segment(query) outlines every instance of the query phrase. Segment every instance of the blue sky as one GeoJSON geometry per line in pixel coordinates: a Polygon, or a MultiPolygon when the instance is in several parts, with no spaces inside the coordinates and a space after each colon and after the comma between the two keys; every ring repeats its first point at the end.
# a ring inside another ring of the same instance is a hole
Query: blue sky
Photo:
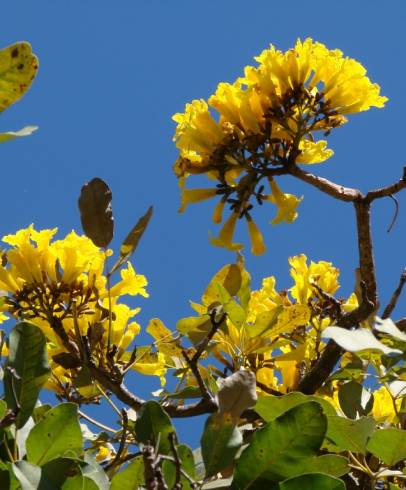
{"type": "MultiPolygon", "coordinates": [[[[312,167],[313,172],[342,184],[367,190],[399,179],[406,160],[404,145],[406,103],[405,32],[406,2],[393,0],[384,4],[380,0],[291,2],[226,0],[139,0],[99,1],[23,0],[2,5],[1,47],[20,40],[29,40],[40,59],[40,73],[25,98],[1,115],[0,130],[15,130],[32,123],[41,127],[33,136],[0,146],[3,173],[1,236],[34,222],[37,228],[59,227],[61,235],[81,227],[76,202],[82,183],[96,176],[106,179],[114,194],[113,208],[116,220],[115,247],[151,203],[155,209],[153,220],[132,262],[149,280],[150,299],[134,301],[143,308],[139,318],[144,327],[150,318],[158,316],[172,329],[179,318],[193,314],[188,299],[198,300],[209,279],[221,267],[235,258],[231,253],[208,245],[208,230],[217,232],[211,221],[212,202],[191,206],[182,216],[177,213],[179,198],[177,184],[171,168],[176,157],[171,116],[194,98],[208,98],[219,81],[233,81],[260,51],[272,43],[285,51],[299,38],[311,37],[362,62],[389,100],[385,109],[374,109],[351,117],[350,122],[330,135],[329,145],[336,153],[327,163],[312,167]]],[[[265,206],[254,216],[264,231],[268,252],[260,258],[245,254],[247,267],[252,274],[254,287],[258,287],[263,277],[275,274],[279,288],[290,287],[287,257],[304,252],[313,260],[329,260],[341,269],[342,297],[352,293],[357,256],[353,211],[349,204],[337,202],[286,176],[281,182],[284,191],[304,196],[296,224],[269,226],[274,210],[265,206]]],[[[398,196],[401,211],[392,233],[385,232],[395,211],[390,198],[374,203],[373,211],[375,251],[382,304],[386,303],[405,264],[406,192],[398,196]]],[[[153,379],[137,379],[131,386],[144,397],[159,386],[153,379]]],[[[182,421],[182,437],[195,445],[197,438],[188,434],[191,425],[182,421]]],[[[394,317],[406,315],[402,300],[394,317]]],[[[241,239],[247,243],[244,228],[241,239]]]]}

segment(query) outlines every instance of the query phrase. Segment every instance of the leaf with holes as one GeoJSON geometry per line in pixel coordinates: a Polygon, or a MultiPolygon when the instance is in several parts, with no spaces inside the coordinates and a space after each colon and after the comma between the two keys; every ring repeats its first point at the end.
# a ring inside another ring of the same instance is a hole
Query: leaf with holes
{"type": "Polygon", "coordinates": [[[75,459],[81,455],[83,451],[83,439],[78,417],[78,408],[76,404],[72,403],[62,403],[47,412],[42,420],[34,426],[28,436],[26,444],[28,462],[41,466],[52,460],[65,457],[75,459]]]}

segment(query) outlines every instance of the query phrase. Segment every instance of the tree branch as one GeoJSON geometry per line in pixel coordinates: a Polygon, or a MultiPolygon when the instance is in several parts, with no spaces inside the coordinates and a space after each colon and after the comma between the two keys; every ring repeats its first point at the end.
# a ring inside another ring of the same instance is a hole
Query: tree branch
{"type": "MultiPolygon", "coordinates": [[[[313,394],[320,388],[330,375],[341,356],[344,351],[332,340],[330,340],[324,350],[320,358],[307,374],[303,378],[298,385],[297,390],[305,394],[313,394]]],[[[348,329],[367,319],[375,308],[375,305],[368,299],[366,286],[365,283],[361,282],[362,301],[358,308],[350,312],[343,315],[337,322],[337,326],[348,329]]]]}
{"type": "Polygon", "coordinates": [[[387,197],[398,192],[406,187],[406,165],[403,169],[403,175],[399,181],[386,187],[374,190],[369,191],[365,196],[365,201],[371,202],[376,199],[387,197]]]}
{"type": "Polygon", "coordinates": [[[397,287],[392,296],[390,301],[384,310],[382,316],[383,319],[389,318],[395,308],[403,288],[406,282],[406,268],[405,268],[400,277],[399,283],[397,287]]]}

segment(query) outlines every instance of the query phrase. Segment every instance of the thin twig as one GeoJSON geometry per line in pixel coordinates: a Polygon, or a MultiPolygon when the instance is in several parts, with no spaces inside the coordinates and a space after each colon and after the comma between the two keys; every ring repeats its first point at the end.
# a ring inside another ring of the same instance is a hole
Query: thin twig
{"type": "Polygon", "coordinates": [[[391,222],[388,228],[387,229],[387,233],[390,233],[393,228],[393,227],[396,222],[398,216],[399,210],[399,202],[392,194],[388,196],[394,201],[395,205],[395,212],[391,222]]]}
{"type": "Polygon", "coordinates": [[[388,304],[384,310],[382,317],[384,319],[389,318],[395,308],[403,288],[406,282],[406,268],[405,268],[400,277],[399,283],[396,289],[392,295],[390,302],[388,304]]]}
{"type": "Polygon", "coordinates": [[[365,199],[370,202],[374,201],[373,200],[389,196],[394,194],[405,188],[406,188],[406,165],[403,169],[403,175],[399,181],[386,187],[369,191],[365,196],[365,199]]]}
{"type": "Polygon", "coordinates": [[[176,436],[174,432],[171,432],[168,436],[170,445],[174,460],[175,470],[175,483],[173,487],[172,486],[172,490],[179,490],[182,488],[181,481],[181,463],[177,449],[176,444],[176,436]]]}
{"type": "Polygon", "coordinates": [[[113,460],[104,468],[106,471],[122,463],[120,460],[122,455],[125,450],[126,446],[126,442],[128,425],[128,417],[126,409],[122,409],[121,412],[122,425],[122,429],[119,446],[116,454],[113,460]]]}
{"type": "Polygon", "coordinates": [[[118,432],[117,431],[98,421],[94,419],[82,411],[80,410],[78,410],[78,414],[81,415],[79,416],[85,419],[90,423],[98,427],[103,430],[116,434],[118,432]]]}

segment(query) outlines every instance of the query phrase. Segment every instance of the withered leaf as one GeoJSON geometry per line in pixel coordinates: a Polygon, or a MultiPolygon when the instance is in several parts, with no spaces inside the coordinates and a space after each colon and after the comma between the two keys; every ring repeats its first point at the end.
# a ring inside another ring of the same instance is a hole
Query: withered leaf
{"type": "Polygon", "coordinates": [[[65,352],[54,355],[52,358],[55,363],[61,366],[66,369],[72,369],[77,368],[81,366],[81,362],[79,358],[69,353],[65,352]]]}
{"type": "Polygon", "coordinates": [[[239,418],[243,411],[254,406],[257,400],[256,387],[256,380],[255,376],[251,371],[243,370],[239,370],[228,377],[223,381],[217,394],[220,413],[229,413],[235,419],[239,418]]]}
{"type": "Polygon", "coordinates": [[[114,222],[111,204],[112,198],[112,192],[106,183],[101,179],[96,177],[82,187],[78,203],[81,217],[81,221],[84,232],[88,238],[90,238],[95,245],[103,248],[107,247],[113,238],[114,222]]]}
{"type": "Polygon", "coordinates": [[[147,212],[140,218],[136,224],[128,234],[120,248],[120,255],[123,257],[129,257],[133,253],[137,246],[147,226],[152,215],[153,209],[151,205],[147,212]]]}

